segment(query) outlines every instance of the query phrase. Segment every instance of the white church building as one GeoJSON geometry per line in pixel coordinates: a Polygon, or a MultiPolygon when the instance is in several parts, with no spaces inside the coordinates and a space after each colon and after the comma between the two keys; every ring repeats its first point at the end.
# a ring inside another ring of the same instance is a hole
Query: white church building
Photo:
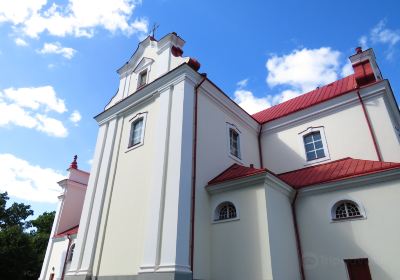
{"type": "Polygon", "coordinates": [[[76,157],[70,166],[68,178],[59,183],[63,190],[39,280],[59,279],[74,280],[298,280],[400,280],[400,112],[388,80],[382,77],[372,49],[356,51],[350,58],[354,74],[252,115],[248,114],[204,74],[199,73],[200,64],[194,59],[183,56],[184,40],[174,32],[158,40],[150,36],[140,43],[131,58],[117,71],[120,76],[119,91],[96,118],[99,128],[91,174],[78,169],[76,157]]]}

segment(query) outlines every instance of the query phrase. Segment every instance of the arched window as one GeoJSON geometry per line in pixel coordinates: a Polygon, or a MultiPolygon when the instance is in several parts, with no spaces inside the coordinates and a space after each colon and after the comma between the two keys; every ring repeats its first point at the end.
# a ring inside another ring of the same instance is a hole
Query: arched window
{"type": "Polygon", "coordinates": [[[230,202],[223,202],[217,207],[215,215],[215,219],[216,221],[232,219],[237,218],[237,214],[236,207],[230,202]]]}
{"type": "Polygon", "coordinates": [[[71,262],[72,260],[75,248],[75,243],[71,245],[69,251],[68,258],[68,262],[71,262]]]}
{"type": "Polygon", "coordinates": [[[332,210],[332,216],[333,220],[339,220],[357,218],[363,217],[363,216],[362,212],[358,204],[353,201],[341,201],[337,203],[336,203],[332,210]]]}

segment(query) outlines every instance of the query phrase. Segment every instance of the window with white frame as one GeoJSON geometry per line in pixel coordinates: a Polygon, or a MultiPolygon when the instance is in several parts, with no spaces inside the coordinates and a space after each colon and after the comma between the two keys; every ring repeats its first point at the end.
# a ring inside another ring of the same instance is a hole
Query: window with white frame
{"type": "Polygon", "coordinates": [[[217,207],[215,212],[215,216],[214,220],[217,221],[219,221],[233,219],[237,218],[237,213],[236,208],[233,203],[229,202],[223,202],[217,207]]]}
{"type": "Polygon", "coordinates": [[[355,202],[350,200],[343,200],[338,202],[333,206],[332,211],[332,219],[335,220],[344,220],[364,217],[363,213],[360,206],[355,202]]]}
{"type": "Polygon", "coordinates": [[[241,159],[240,142],[240,133],[238,129],[232,125],[230,124],[228,124],[228,128],[229,146],[229,151],[230,155],[231,155],[238,159],[241,159]]]}
{"type": "Polygon", "coordinates": [[[301,133],[300,134],[302,138],[302,144],[304,148],[305,159],[307,163],[313,163],[329,159],[330,158],[324,131],[324,127],[311,127],[301,133]]]}
{"type": "Polygon", "coordinates": [[[131,120],[131,127],[128,148],[132,148],[140,145],[143,144],[144,136],[145,125],[146,117],[146,113],[141,113],[137,115],[132,119],[131,120]]]}
{"type": "Polygon", "coordinates": [[[138,88],[140,88],[144,86],[145,84],[146,86],[148,73],[147,69],[139,73],[138,80],[138,88]]]}

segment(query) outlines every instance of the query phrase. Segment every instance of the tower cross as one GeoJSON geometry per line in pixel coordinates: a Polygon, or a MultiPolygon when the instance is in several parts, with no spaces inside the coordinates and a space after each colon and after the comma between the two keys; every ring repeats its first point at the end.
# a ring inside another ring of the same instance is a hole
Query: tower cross
{"type": "Polygon", "coordinates": [[[155,32],[158,28],[160,26],[156,23],[154,23],[152,29],[151,33],[153,38],[155,38],[155,32]]]}

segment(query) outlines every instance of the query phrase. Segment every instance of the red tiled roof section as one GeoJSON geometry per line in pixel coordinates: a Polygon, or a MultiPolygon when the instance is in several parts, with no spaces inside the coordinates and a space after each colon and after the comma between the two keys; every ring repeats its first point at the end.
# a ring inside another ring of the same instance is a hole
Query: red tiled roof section
{"type": "Polygon", "coordinates": [[[306,168],[279,174],[278,177],[282,180],[296,189],[312,185],[330,182],[379,172],[387,170],[400,168],[400,163],[374,161],[349,158],[345,158],[340,160],[334,161],[324,164],[317,165],[306,168]]]}
{"type": "Polygon", "coordinates": [[[261,173],[266,172],[266,169],[260,169],[252,167],[252,166],[248,167],[237,164],[233,164],[228,168],[210,181],[209,180],[209,185],[213,184],[222,183],[221,182],[230,180],[237,179],[250,176],[261,173]]]}
{"type": "Polygon", "coordinates": [[[263,123],[277,119],[307,108],[320,103],[334,98],[347,93],[353,90],[358,86],[355,80],[354,74],[346,77],[329,84],[316,89],[312,91],[274,106],[259,112],[252,115],[258,122],[263,123]]]}
{"type": "Polygon", "coordinates": [[[59,233],[53,236],[56,238],[61,237],[68,235],[70,235],[77,234],[77,233],[79,229],[79,225],[77,225],[63,232],[59,233]]]}

